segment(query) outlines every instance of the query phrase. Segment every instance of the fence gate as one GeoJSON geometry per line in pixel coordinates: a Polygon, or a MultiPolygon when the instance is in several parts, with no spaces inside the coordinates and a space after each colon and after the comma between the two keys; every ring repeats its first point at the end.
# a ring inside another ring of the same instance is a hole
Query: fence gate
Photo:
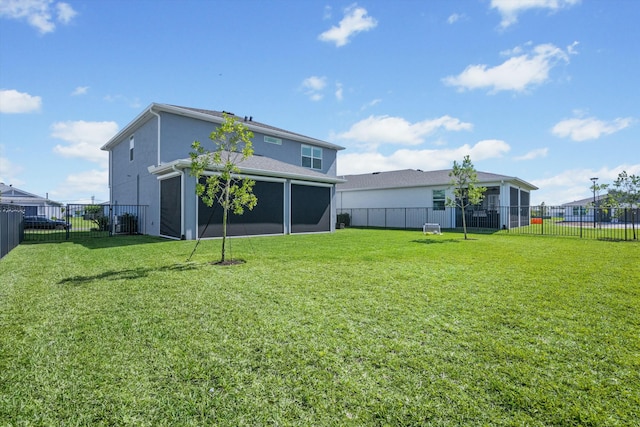
{"type": "Polygon", "coordinates": [[[23,222],[24,236],[23,241],[43,241],[70,240],[89,237],[103,237],[138,234],[147,234],[145,230],[147,206],[139,205],[116,205],[102,204],[96,205],[68,204],[69,205],[37,207],[37,212],[25,213],[23,222]]]}

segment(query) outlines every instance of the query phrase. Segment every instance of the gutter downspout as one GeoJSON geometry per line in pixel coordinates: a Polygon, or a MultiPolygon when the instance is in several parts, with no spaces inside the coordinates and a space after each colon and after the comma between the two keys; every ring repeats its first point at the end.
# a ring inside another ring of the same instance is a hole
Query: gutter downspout
{"type": "Polygon", "coordinates": [[[157,135],[157,165],[159,166],[161,163],[161,116],[157,113],[153,111],[153,105],[149,108],[149,112],[153,115],[156,116],[158,120],[157,135]]]}
{"type": "MultiPolygon", "coordinates": [[[[159,166],[161,157],[160,149],[161,133],[161,116],[157,113],[153,111],[153,103],[149,108],[149,113],[157,117],[158,122],[157,131],[157,166],[159,166]]],[[[158,223],[158,230],[160,230],[161,218],[160,209],[158,209],[158,215],[157,219],[158,223]]],[[[159,196],[157,203],[160,204],[160,198],[159,196]]]]}

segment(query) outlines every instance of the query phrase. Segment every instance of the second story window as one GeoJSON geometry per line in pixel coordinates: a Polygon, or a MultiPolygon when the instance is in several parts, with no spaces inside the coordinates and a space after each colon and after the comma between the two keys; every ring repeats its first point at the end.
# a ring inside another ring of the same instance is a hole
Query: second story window
{"type": "Polygon", "coordinates": [[[304,167],[321,170],[322,168],[322,148],[305,145],[302,145],[301,149],[302,159],[302,166],[304,167]]]}
{"type": "Polygon", "coordinates": [[[133,161],[134,159],[134,137],[132,134],[129,139],[129,155],[130,161],[133,161]]]}
{"type": "Polygon", "coordinates": [[[433,209],[436,210],[445,210],[445,190],[433,190],[433,209]]]}

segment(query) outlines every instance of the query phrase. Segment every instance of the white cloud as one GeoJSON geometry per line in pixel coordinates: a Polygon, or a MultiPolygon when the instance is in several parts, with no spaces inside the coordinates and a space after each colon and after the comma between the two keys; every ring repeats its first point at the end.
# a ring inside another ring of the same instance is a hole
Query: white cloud
{"type": "Polygon", "coordinates": [[[371,30],[377,26],[377,22],[373,17],[367,16],[367,9],[353,5],[345,10],[345,14],[338,26],[333,26],[328,30],[320,34],[318,38],[322,41],[331,42],[335,43],[338,48],[347,44],[352,36],[360,32],[371,30]]]}
{"type": "Polygon", "coordinates": [[[591,185],[590,177],[599,177],[598,184],[610,184],[617,178],[619,173],[626,171],[630,174],[640,174],[640,163],[635,164],[624,164],[611,168],[604,167],[597,170],[589,169],[572,169],[564,171],[558,174],[540,179],[529,181],[540,189],[531,194],[536,200],[531,202],[537,205],[543,201],[548,205],[559,205],[586,198],[592,195],[591,185]]]}
{"type": "Polygon", "coordinates": [[[471,146],[466,144],[457,148],[436,150],[432,149],[417,150],[407,149],[398,150],[388,156],[375,152],[339,154],[338,169],[338,175],[368,173],[378,171],[387,171],[411,168],[412,169],[435,170],[451,168],[454,160],[460,161],[466,155],[470,155],[474,162],[492,158],[498,158],[510,151],[510,147],[506,142],[499,140],[482,140],[471,146]]]}
{"type": "Polygon", "coordinates": [[[42,99],[38,96],[33,96],[27,93],[19,92],[15,90],[0,90],[0,113],[30,113],[40,111],[42,104],[42,99]]]}
{"type": "Polygon", "coordinates": [[[95,202],[108,201],[108,170],[106,169],[96,169],[68,175],[62,185],[51,192],[52,197],[59,200],[69,200],[73,198],[73,203],[91,203],[91,197],[95,195],[95,202]]]}
{"type": "Polygon", "coordinates": [[[371,101],[362,106],[360,110],[362,111],[369,108],[373,107],[378,104],[382,102],[382,100],[380,99],[375,99],[371,101]]]}
{"type": "MultiPolygon", "coordinates": [[[[18,165],[14,164],[6,157],[0,155],[0,182],[7,184],[5,185],[13,184],[14,186],[18,186],[24,182],[16,178],[24,169],[24,168],[18,165]]],[[[0,146],[0,150],[4,147],[0,146]]]]}
{"type": "Polygon", "coordinates": [[[606,122],[592,117],[587,118],[576,118],[563,120],[556,124],[551,130],[554,135],[560,137],[568,137],[577,142],[600,138],[601,136],[615,133],[631,125],[635,120],[629,117],[625,118],[617,118],[611,121],[606,122]]]}
{"type": "Polygon", "coordinates": [[[25,20],[32,26],[36,28],[43,34],[52,32],[56,29],[56,24],[52,15],[56,12],[57,22],[64,24],[70,23],[77,13],[68,3],[62,2],[55,2],[52,0],[0,0],[0,17],[5,17],[10,19],[25,20]]]}
{"type": "Polygon", "coordinates": [[[539,158],[543,158],[547,156],[549,151],[548,148],[543,148],[539,149],[533,150],[521,156],[514,157],[514,160],[519,161],[529,160],[533,160],[539,158]]]}
{"type": "Polygon", "coordinates": [[[341,83],[337,83],[336,86],[335,96],[338,101],[342,101],[343,99],[343,87],[341,83]]]}
{"type": "Polygon", "coordinates": [[[320,100],[325,96],[322,92],[325,88],[327,84],[327,80],[326,77],[311,76],[305,79],[302,83],[302,87],[305,93],[311,100],[316,101],[320,100]]]}
{"type": "Polygon", "coordinates": [[[361,121],[356,123],[347,131],[336,135],[336,139],[349,140],[365,144],[371,147],[375,147],[381,144],[393,144],[416,145],[423,143],[426,136],[430,135],[441,129],[451,131],[472,130],[473,124],[463,122],[458,119],[446,115],[439,118],[426,120],[414,123],[409,122],[403,118],[384,115],[382,116],[371,116],[361,121]]]}
{"type": "Polygon", "coordinates": [[[56,4],[57,14],[58,19],[61,23],[66,24],[70,23],[73,18],[78,14],[69,4],[62,2],[56,4]]]}
{"type": "Polygon", "coordinates": [[[493,93],[506,90],[510,91],[523,92],[533,86],[542,84],[549,80],[550,69],[562,62],[569,63],[569,53],[574,52],[575,43],[565,51],[551,44],[543,44],[536,46],[526,54],[521,46],[501,53],[511,57],[501,64],[493,67],[484,64],[470,65],[463,72],[456,76],[447,76],[442,81],[447,85],[457,87],[459,91],[487,88],[493,93]]]}
{"type": "Polygon", "coordinates": [[[491,8],[499,10],[497,11],[502,15],[501,28],[506,28],[514,24],[518,21],[518,15],[521,13],[530,9],[546,9],[552,12],[578,4],[582,0],[491,0],[491,8]]]}
{"type": "Polygon", "coordinates": [[[84,95],[88,93],[89,87],[90,86],[80,86],[75,88],[71,95],[74,96],[84,95]]]}
{"type": "Polygon", "coordinates": [[[100,149],[119,129],[118,125],[114,121],[106,122],[66,121],[68,122],[57,122],[52,125],[52,132],[51,136],[67,142],[67,145],[56,145],[53,151],[65,157],[75,157],[106,165],[108,158],[108,154],[100,149]]]}
{"type": "Polygon", "coordinates": [[[447,21],[449,24],[453,24],[462,20],[464,20],[466,19],[466,15],[462,14],[454,13],[448,17],[447,21]]]}

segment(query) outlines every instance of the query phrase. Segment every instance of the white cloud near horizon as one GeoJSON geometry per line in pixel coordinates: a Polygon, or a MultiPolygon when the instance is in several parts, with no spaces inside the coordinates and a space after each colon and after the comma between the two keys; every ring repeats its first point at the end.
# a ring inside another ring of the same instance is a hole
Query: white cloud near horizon
{"type": "Polygon", "coordinates": [[[42,100],[40,96],[33,96],[27,93],[19,92],[15,90],[4,90],[0,90],[0,113],[14,114],[31,113],[40,111],[42,104],[42,100]]]}
{"type": "Polygon", "coordinates": [[[6,157],[0,155],[0,182],[9,185],[11,184],[17,187],[24,182],[20,180],[16,177],[25,169],[18,165],[14,164],[6,157]]]}
{"type": "Polygon", "coordinates": [[[504,29],[518,22],[518,15],[530,9],[546,9],[553,13],[564,8],[568,8],[580,3],[582,0],[491,0],[490,8],[495,9],[499,12],[502,18],[500,26],[504,29]]]}
{"type": "Polygon", "coordinates": [[[498,158],[509,152],[511,148],[506,142],[494,139],[480,141],[471,146],[467,144],[456,148],[448,149],[424,149],[420,150],[408,149],[400,149],[387,156],[378,152],[352,153],[345,154],[339,153],[338,175],[345,175],[408,169],[438,170],[451,168],[454,160],[460,160],[466,155],[470,155],[474,162],[494,158],[498,158]]]}
{"type": "Polygon", "coordinates": [[[354,4],[346,9],[344,16],[338,26],[333,26],[328,30],[319,35],[318,39],[322,41],[335,43],[336,47],[340,47],[349,43],[351,37],[358,33],[371,30],[377,26],[377,20],[372,17],[367,15],[367,10],[354,4]]]}
{"type": "Polygon", "coordinates": [[[372,116],[353,124],[349,130],[335,135],[336,139],[352,141],[366,145],[371,149],[383,144],[418,145],[424,142],[426,137],[440,130],[453,131],[472,130],[473,124],[464,122],[456,118],[446,115],[438,118],[425,120],[419,122],[411,123],[403,118],[385,115],[377,116],[372,116]]]}
{"type": "Polygon", "coordinates": [[[52,197],[58,200],[63,200],[67,201],[73,199],[72,203],[90,203],[93,195],[96,203],[108,201],[108,168],[103,169],[95,169],[68,175],[62,185],[51,192],[52,197]]]}
{"type": "Polygon", "coordinates": [[[555,175],[530,181],[540,189],[532,193],[533,204],[537,205],[543,201],[550,206],[563,204],[589,197],[592,193],[590,177],[599,177],[598,184],[611,184],[618,177],[619,173],[625,171],[631,174],[640,174],[640,163],[636,164],[623,164],[612,168],[604,167],[597,170],[591,169],[569,169],[555,175]]]}
{"type": "Polygon", "coordinates": [[[619,118],[609,121],[600,120],[594,117],[580,118],[565,119],[559,122],[553,127],[551,131],[553,135],[564,138],[568,137],[572,140],[578,142],[589,140],[597,139],[605,135],[609,135],[629,127],[635,121],[632,117],[619,118]]]}
{"type": "Polygon", "coordinates": [[[528,52],[521,46],[501,53],[510,57],[501,64],[491,67],[485,64],[468,65],[464,71],[457,75],[448,76],[442,79],[445,85],[456,87],[458,91],[481,89],[489,89],[489,93],[496,93],[500,91],[526,92],[531,87],[541,85],[550,79],[550,70],[560,63],[569,63],[569,56],[576,53],[575,47],[578,42],[574,42],[566,51],[552,44],[541,44],[534,47],[528,52]]]}
{"type": "Polygon", "coordinates": [[[68,3],[62,2],[55,2],[52,0],[0,0],[0,17],[19,20],[26,20],[28,24],[38,29],[41,34],[45,34],[55,31],[56,27],[56,23],[69,24],[78,13],[68,3]]]}
{"type": "Polygon", "coordinates": [[[76,121],[67,121],[65,122],[57,122],[52,125],[52,137],[66,141],[66,145],[59,144],[54,147],[53,151],[65,157],[75,157],[98,163],[105,168],[108,160],[108,154],[100,149],[108,140],[116,134],[119,129],[117,123],[110,121],[98,122],[76,121]]]}

